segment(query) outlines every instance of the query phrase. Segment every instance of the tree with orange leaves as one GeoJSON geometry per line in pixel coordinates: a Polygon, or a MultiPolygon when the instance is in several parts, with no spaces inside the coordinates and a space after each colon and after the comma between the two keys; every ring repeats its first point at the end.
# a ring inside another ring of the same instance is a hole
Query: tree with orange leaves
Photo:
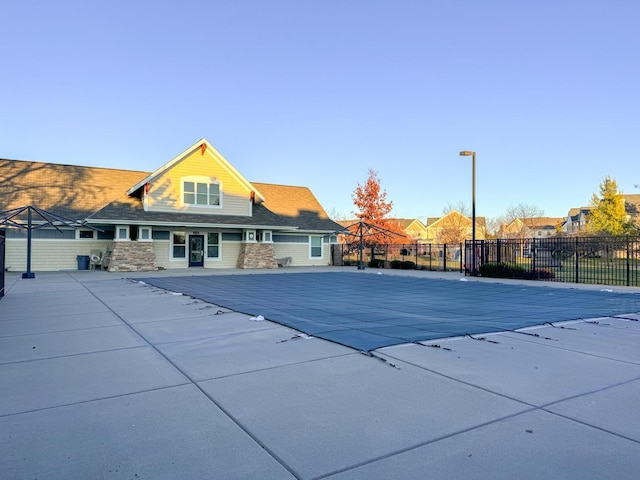
{"type": "Polygon", "coordinates": [[[403,243],[407,241],[406,236],[399,225],[391,219],[387,218],[393,207],[393,201],[387,201],[387,195],[386,191],[382,190],[380,180],[376,171],[370,168],[368,171],[368,178],[364,185],[358,185],[353,194],[353,202],[360,212],[354,213],[360,221],[378,228],[369,229],[370,231],[366,239],[366,243],[370,245],[396,243],[403,243]]]}
{"type": "Polygon", "coordinates": [[[353,194],[353,202],[360,212],[355,214],[360,220],[371,224],[383,227],[387,216],[391,211],[393,207],[393,201],[386,201],[387,193],[381,189],[380,180],[376,171],[370,168],[368,171],[368,177],[364,186],[359,184],[353,194]]]}

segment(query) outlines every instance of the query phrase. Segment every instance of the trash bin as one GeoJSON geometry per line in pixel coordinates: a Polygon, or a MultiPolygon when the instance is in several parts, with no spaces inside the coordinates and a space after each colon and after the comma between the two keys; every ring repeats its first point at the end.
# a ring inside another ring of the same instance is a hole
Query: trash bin
{"type": "Polygon", "coordinates": [[[78,255],[77,258],[78,270],[88,270],[89,268],[89,261],[90,257],[88,256],[82,255],[78,255]]]}

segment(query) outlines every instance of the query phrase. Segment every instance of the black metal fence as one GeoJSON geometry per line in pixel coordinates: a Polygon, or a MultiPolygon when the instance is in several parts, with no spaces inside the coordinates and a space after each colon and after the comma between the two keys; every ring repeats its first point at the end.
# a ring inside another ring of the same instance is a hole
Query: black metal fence
{"type": "MultiPolygon", "coordinates": [[[[477,240],[475,247],[475,264],[478,274],[482,276],[532,279],[561,282],[630,286],[640,286],[640,237],[598,237],[565,237],[477,240]]],[[[416,244],[363,246],[361,260],[359,244],[334,244],[333,261],[334,265],[352,265],[373,268],[415,269],[437,271],[457,271],[471,274],[474,251],[472,241],[468,240],[463,244],[416,244]]]]}
{"type": "Polygon", "coordinates": [[[372,246],[364,246],[362,250],[362,259],[360,257],[360,249],[358,244],[336,244],[333,256],[335,265],[348,265],[359,266],[362,260],[362,266],[374,268],[415,269],[437,271],[457,271],[462,272],[464,268],[463,249],[463,244],[389,244],[372,246]]]}
{"type": "MultiPolygon", "coordinates": [[[[477,240],[475,245],[476,265],[481,276],[496,276],[516,278],[529,278],[549,281],[628,286],[640,286],[640,238],[636,237],[553,237],[541,239],[515,239],[477,240]]],[[[474,249],[471,241],[465,241],[466,256],[471,259],[474,249]]],[[[466,272],[469,273],[470,260],[466,265],[466,272]]]]}

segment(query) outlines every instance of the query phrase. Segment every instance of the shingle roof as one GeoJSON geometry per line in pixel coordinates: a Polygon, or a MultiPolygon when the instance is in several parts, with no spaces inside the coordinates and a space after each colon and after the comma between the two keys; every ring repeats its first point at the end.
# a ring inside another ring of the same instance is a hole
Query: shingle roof
{"type": "Polygon", "coordinates": [[[25,161],[0,159],[0,211],[31,205],[41,208],[71,219],[83,219],[116,198],[122,196],[130,186],[146,176],[145,172],[25,161]]]}
{"type": "MultiPolygon", "coordinates": [[[[261,205],[254,205],[252,216],[211,215],[203,214],[192,214],[177,212],[144,211],[141,200],[133,197],[128,197],[112,202],[89,217],[91,221],[98,223],[105,223],[123,221],[129,221],[144,224],[167,224],[187,226],[196,225],[253,226],[260,227],[289,228],[293,229],[297,228],[310,229],[307,225],[275,214],[261,205]]],[[[331,230],[330,227],[324,230],[331,230]]]]}
{"type": "Polygon", "coordinates": [[[393,221],[399,226],[404,229],[408,228],[410,226],[415,222],[421,223],[419,219],[403,218],[390,218],[389,220],[393,221]]]}
{"type": "Polygon", "coordinates": [[[265,202],[262,205],[268,210],[294,224],[303,223],[307,229],[314,230],[337,230],[342,227],[332,220],[331,220],[311,191],[306,187],[271,184],[256,182],[251,182],[262,194],[265,198],[265,202]]]}
{"type": "Polygon", "coordinates": [[[525,224],[529,227],[534,228],[555,228],[559,224],[566,220],[563,216],[562,218],[552,217],[531,217],[533,218],[522,219],[525,224]]]}
{"type": "Polygon", "coordinates": [[[0,211],[32,205],[71,219],[90,219],[96,221],[133,221],[143,223],[167,223],[185,225],[201,225],[205,224],[272,227],[324,231],[337,230],[341,227],[331,220],[308,188],[303,187],[255,183],[256,188],[266,197],[265,203],[253,205],[253,217],[221,215],[198,215],[175,212],[145,212],[140,198],[126,195],[127,190],[148,176],[148,172],[0,159],[0,211]]]}

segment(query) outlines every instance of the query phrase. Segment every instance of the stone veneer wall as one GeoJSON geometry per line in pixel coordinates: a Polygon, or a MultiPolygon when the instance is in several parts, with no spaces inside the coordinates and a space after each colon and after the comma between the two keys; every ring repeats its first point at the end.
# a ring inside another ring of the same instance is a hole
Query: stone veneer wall
{"type": "Polygon", "coordinates": [[[120,271],[145,271],[156,270],[155,259],[155,254],[152,242],[147,242],[130,241],[126,242],[115,242],[112,251],[108,270],[113,272],[120,271]]]}
{"type": "Polygon", "coordinates": [[[241,269],[266,268],[278,268],[275,256],[275,250],[273,244],[267,243],[244,243],[241,247],[240,252],[238,257],[237,268],[241,269]]]}

